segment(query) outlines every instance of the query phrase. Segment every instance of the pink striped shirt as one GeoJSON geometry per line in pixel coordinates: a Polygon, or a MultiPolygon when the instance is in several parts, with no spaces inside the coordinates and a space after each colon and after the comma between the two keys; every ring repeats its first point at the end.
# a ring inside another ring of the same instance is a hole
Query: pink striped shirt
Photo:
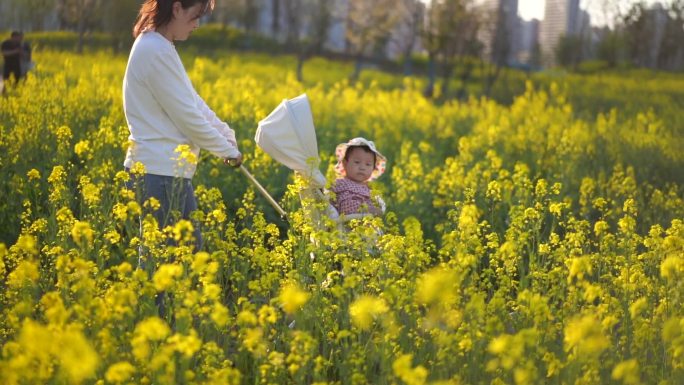
{"type": "Polygon", "coordinates": [[[377,215],[380,211],[373,203],[371,199],[370,188],[365,184],[358,183],[346,178],[338,178],[335,182],[331,189],[335,194],[335,198],[332,203],[340,214],[353,214],[363,212],[369,212],[377,215]]]}

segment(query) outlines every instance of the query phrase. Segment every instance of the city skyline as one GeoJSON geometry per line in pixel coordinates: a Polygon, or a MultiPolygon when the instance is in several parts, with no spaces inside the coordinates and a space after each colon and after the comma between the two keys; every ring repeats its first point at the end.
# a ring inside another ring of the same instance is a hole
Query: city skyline
{"type": "MultiPolygon", "coordinates": [[[[518,15],[523,19],[528,21],[534,19],[543,20],[545,10],[546,0],[518,0],[518,15]]],[[[591,15],[592,25],[600,26],[605,25],[612,25],[611,21],[607,19],[606,10],[602,9],[602,2],[598,0],[580,0],[580,8],[587,11],[591,15]]],[[[626,9],[632,4],[638,2],[638,0],[618,0],[620,3],[620,7],[626,9]]],[[[667,4],[670,0],[643,0],[648,6],[659,2],[662,4],[667,4]]]]}

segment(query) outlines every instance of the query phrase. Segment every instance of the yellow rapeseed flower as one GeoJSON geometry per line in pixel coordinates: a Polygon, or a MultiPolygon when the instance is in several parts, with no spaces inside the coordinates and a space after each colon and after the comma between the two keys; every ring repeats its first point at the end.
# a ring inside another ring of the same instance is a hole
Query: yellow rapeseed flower
{"type": "Polygon", "coordinates": [[[253,326],[257,324],[257,316],[252,312],[248,310],[242,310],[237,316],[237,321],[238,325],[242,327],[249,326],[253,326]]]}
{"type": "Polygon", "coordinates": [[[135,201],[129,201],[126,206],[127,211],[132,215],[137,216],[141,215],[142,214],[142,210],[139,204],[135,201]]]}
{"type": "Polygon", "coordinates": [[[66,323],[72,311],[67,310],[59,293],[54,291],[45,294],[41,299],[40,302],[44,309],[45,316],[48,322],[52,325],[62,326],[66,323]]]}
{"type": "Polygon", "coordinates": [[[259,309],[258,314],[259,324],[263,326],[270,324],[274,324],[278,319],[278,314],[275,308],[268,305],[264,305],[259,309]]]}
{"type": "Polygon", "coordinates": [[[93,239],[94,233],[88,222],[76,220],[72,227],[71,234],[74,241],[76,243],[79,245],[86,245],[92,243],[93,239]]]}
{"type": "MultiPolygon", "coordinates": [[[[11,352],[12,348],[16,349],[16,355],[14,359],[13,365],[19,369],[28,371],[24,376],[28,379],[32,379],[36,382],[47,382],[46,380],[53,375],[54,355],[56,335],[45,326],[37,322],[27,318],[23,323],[16,343],[12,342],[7,343],[4,347],[5,352],[11,352]]],[[[0,378],[3,378],[4,373],[0,373],[0,378]]]]}
{"type": "Polygon", "coordinates": [[[40,178],[41,176],[39,171],[34,168],[27,172],[27,176],[29,180],[41,179],[40,178]]]}
{"type": "Polygon", "coordinates": [[[89,182],[81,185],[81,190],[83,198],[87,205],[91,207],[96,206],[100,201],[100,195],[101,189],[96,185],[89,182]]]}
{"type": "Polygon", "coordinates": [[[680,358],[684,358],[684,317],[680,318],[675,317],[667,320],[663,326],[662,337],[663,341],[672,342],[678,339],[682,346],[679,350],[675,356],[680,358]]]}
{"type": "Polygon", "coordinates": [[[263,338],[263,332],[261,328],[251,328],[247,329],[243,337],[243,344],[247,350],[253,354],[258,357],[262,357],[267,353],[267,349],[264,343],[263,338]]]}
{"type": "Polygon", "coordinates": [[[31,233],[35,234],[46,233],[48,228],[48,221],[44,218],[40,218],[36,220],[31,224],[30,229],[31,233]]]}
{"type": "Polygon", "coordinates": [[[66,173],[63,166],[57,164],[53,169],[49,177],[48,176],[48,181],[52,186],[52,190],[49,197],[49,201],[52,203],[55,203],[62,199],[65,188],[64,184],[66,179],[66,173]]]}
{"type": "Polygon", "coordinates": [[[175,159],[181,168],[187,165],[197,165],[198,161],[197,155],[192,151],[190,146],[186,144],[178,145],[174,151],[179,156],[175,159]]]}
{"type": "Polygon", "coordinates": [[[10,289],[17,289],[22,287],[27,284],[32,285],[38,280],[39,276],[39,272],[37,263],[29,260],[24,260],[10,273],[7,279],[7,283],[10,289]]]}
{"type": "Polygon", "coordinates": [[[19,236],[13,248],[15,248],[29,254],[35,255],[38,253],[37,240],[33,235],[23,234],[19,236]]]}
{"type": "Polygon", "coordinates": [[[157,198],[153,197],[149,197],[143,204],[144,207],[148,208],[153,211],[160,210],[158,209],[162,206],[160,202],[157,198]]]}
{"type": "Polygon", "coordinates": [[[421,275],[418,282],[418,286],[416,292],[416,299],[419,304],[430,305],[440,303],[446,306],[454,302],[457,297],[456,289],[457,279],[457,275],[455,271],[442,267],[436,267],[421,275]]]}
{"type": "Polygon", "coordinates": [[[183,272],[182,266],[175,264],[162,264],[158,269],[154,275],[153,279],[154,285],[156,290],[161,292],[167,290],[172,287],[175,283],[176,279],[182,276],[183,272]]]}
{"type": "Polygon", "coordinates": [[[204,287],[203,293],[204,293],[205,300],[211,300],[218,301],[222,290],[220,285],[213,283],[206,283],[204,287]]]}
{"type": "Polygon", "coordinates": [[[90,142],[87,140],[82,140],[80,141],[74,145],[74,151],[79,158],[84,159],[85,159],[87,155],[90,151],[90,142]]]}
{"type": "Polygon", "coordinates": [[[156,317],[150,317],[142,321],[137,324],[134,333],[145,337],[146,339],[154,341],[158,341],[162,340],[168,336],[170,332],[168,325],[162,320],[156,317]]]}
{"type": "Polygon", "coordinates": [[[121,184],[129,181],[130,179],[130,175],[128,172],[124,171],[118,171],[115,175],[114,180],[116,183],[121,184]]]}
{"type": "Polygon", "coordinates": [[[478,226],[479,210],[475,205],[470,204],[463,206],[463,207],[459,216],[458,227],[463,233],[467,235],[474,234],[477,232],[478,226]]]}
{"type": "Polygon", "coordinates": [[[115,230],[112,230],[104,234],[104,238],[108,241],[110,242],[110,244],[114,245],[119,243],[121,239],[119,232],[115,230]]]}
{"type": "Polygon", "coordinates": [[[570,258],[565,262],[568,267],[569,271],[567,280],[568,284],[572,282],[575,277],[577,280],[581,281],[585,279],[585,275],[591,275],[593,271],[591,263],[591,260],[589,256],[582,256],[584,257],[570,258]]]}
{"type": "Polygon", "coordinates": [[[157,317],[149,317],[136,325],[131,342],[133,356],[142,362],[146,362],[149,358],[151,352],[150,341],[156,342],[164,340],[170,333],[170,328],[164,321],[157,317]]]}
{"type": "Polygon", "coordinates": [[[190,358],[200,349],[202,345],[202,341],[199,339],[195,330],[191,329],[189,335],[175,334],[168,339],[168,343],[173,346],[176,351],[186,358],[190,358]]]}
{"type": "Polygon", "coordinates": [[[194,227],[191,221],[185,220],[179,220],[175,225],[172,230],[174,239],[178,242],[183,241],[189,241],[193,238],[194,227]]]}
{"type": "Polygon", "coordinates": [[[59,348],[56,354],[60,361],[61,367],[70,381],[70,383],[78,384],[85,380],[94,376],[99,362],[99,357],[86,338],[83,333],[77,330],[67,330],[62,334],[58,344],[59,348]]]}
{"type": "Polygon", "coordinates": [[[229,319],[229,312],[227,307],[220,303],[216,302],[210,316],[213,321],[215,322],[217,326],[222,327],[227,326],[229,319]]]}
{"type": "Polygon", "coordinates": [[[140,162],[135,162],[131,168],[130,173],[137,176],[143,176],[146,172],[145,165],[140,162]]]}
{"type": "Polygon", "coordinates": [[[0,276],[4,276],[6,272],[6,269],[4,260],[7,254],[7,249],[5,245],[6,244],[0,243],[0,276]]]}
{"type": "Polygon", "coordinates": [[[392,366],[395,376],[399,377],[402,381],[408,385],[425,385],[428,374],[427,369],[420,365],[414,368],[412,366],[412,360],[413,356],[410,354],[403,354],[393,362],[392,366]]]}
{"type": "Polygon", "coordinates": [[[633,319],[641,315],[641,313],[647,309],[648,307],[648,303],[647,298],[643,297],[638,299],[633,303],[629,306],[630,315],[633,319]]]}
{"type": "Polygon", "coordinates": [[[501,190],[501,186],[498,181],[494,180],[490,181],[487,187],[486,195],[485,196],[490,199],[494,201],[501,201],[502,199],[501,190]]]}
{"type": "Polygon", "coordinates": [[[600,220],[595,223],[594,228],[594,232],[596,236],[600,236],[606,233],[610,228],[607,222],[600,220]]]}
{"type": "Polygon", "coordinates": [[[576,349],[578,358],[582,358],[588,356],[593,357],[598,355],[609,346],[609,342],[601,329],[601,324],[591,315],[581,317],[571,320],[565,327],[564,331],[565,335],[564,339],[566,352],[576,349]]]}
{"type": "Polygon", "coordinates": [[[301,289],[295,284],[286,284],[282,289],[279,296],[279,300],[282,307],[284,311],[288,314],[292,314],[304,305],[308,301],[310,294],[305,291],[301,289]]]}
{"type": "Polygon", "coordinates": [[[107,370],[105,374],[105,378],[108,382],[117,384],[131,381],[132,377],[136,370],[134,366],[130,363],[126,361],[121,361],[111,365],[107,370]]]}
{"type": "Polygon", "coordinates": [[[611,375],[612,379],[620,381],[624,384],[629,385],[637,385],[642,383],[639,368],[638,362],[635,358],[618,363],[613,369],[611,375]]]}
{"type": "Polygon", "coordinates": [[[60,126],[55,130],[55,134],[60,142],[65,142],[71,139],[73,134],[72,135],[72,130],[67,126],[60,126]]]}
{"type": "Polygon", "coordinates": [[[115,218],[120,221],[125,221],[128,217],[128,211],[127,206],[121,203],[117,203],[113,206],[112,210],[112,214],[113,212],[115,218]]]}
{"type": "Polygon", "coordinates": [[[664,259],[660,266],[660,273],[662,277],[668,280],[675,281],[679,277],[683,275],[684,271],[684,258],[676,255],[671,255],[664,259]]]}
{"type": "Polygon", "coordinates": [[[364,295],[355,300],[350,306],[349,310],[352,322],[356,326],[364,330],[368,330],[372,325],[374,320],[380,316],[384,315],[389,309],[387,305],[383,299],[366,295],[364,295]]]}
{"type": "Polygon", "coordinates": [[[215,218],[218,223],[224,223],[227,218],[227,217],[224,210],[214,209],[211,213],[211,215],[215,218]]]}

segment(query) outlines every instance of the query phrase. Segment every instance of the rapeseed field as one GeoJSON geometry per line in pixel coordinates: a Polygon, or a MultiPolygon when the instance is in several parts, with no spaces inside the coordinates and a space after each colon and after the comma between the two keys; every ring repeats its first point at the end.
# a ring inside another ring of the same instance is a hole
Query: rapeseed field
{"type": "Polygon", "coordinates": [[[130,176],[122,168],[128,134],[122,109],[121,86],[126,57],[103,53],[75,54],[43,51],[35,73],[0,99],[0,378],[1,384],[683,384],[684,364],[684,133],[675,96],[682,97],[684,77],[645,81],[617,76],[577,77],[536,82],[532,78],[509,106],[478,98],[437,103],[422,96],[420,80],[366,76],[365,81],[350,85],[335,65],[302,85],[282,59],[233,54],[191,60],[185,64],[199,93],[236,132],[249,169],[290,213],[288,221],[279,218],[242,175],[203,152],[194,181],[200,209],[193,215],[205,238],[202,251],[193,254],[190,221],[159,230],[151,216],[137,222],[143,208],[123,186],[130,176]],[[388,204],[387,215],[353,224],[347,234],[314,227],[302,208],[294,175],[254,146],[255,126],[282,100],[306,92],[311,101],[324,174],[334,179],[334,145],[359,135],[373,140],[389,160],[387,173],[372,185],[388,204]],[[653,106],[629,103],[624,91],[664,92],[653,106]],[[603,110],[596,104],[613,92],[616,102],[603,110]],[[139,266],[139,247],[145,247],[153,257],[139,266]]]}

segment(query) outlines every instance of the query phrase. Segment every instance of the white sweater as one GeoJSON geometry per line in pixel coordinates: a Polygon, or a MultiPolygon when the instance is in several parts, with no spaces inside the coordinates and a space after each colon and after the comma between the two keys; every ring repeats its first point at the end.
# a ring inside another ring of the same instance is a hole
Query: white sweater
{"type": "Polygon", "coordinates": [[[219,120],[215,114],[195,91],[173,44],[157,32],[149,31],[139,35],[133,45],[126,70],[123,85],[123,97],[124,111],[130,132],[128,149],[124,166],[130,168],[137,162],[141,162],[145,167],[146,173],[159,175],[192,178],[196,168],[195,164],[183,163],[179,162],[179,153],[174,152],[179,145],[188,144],[198,160],[200,148],[205,149],[220,157],[236,158],[240,153],[238,149],[234,131],[225,123],[219,120]]]}

